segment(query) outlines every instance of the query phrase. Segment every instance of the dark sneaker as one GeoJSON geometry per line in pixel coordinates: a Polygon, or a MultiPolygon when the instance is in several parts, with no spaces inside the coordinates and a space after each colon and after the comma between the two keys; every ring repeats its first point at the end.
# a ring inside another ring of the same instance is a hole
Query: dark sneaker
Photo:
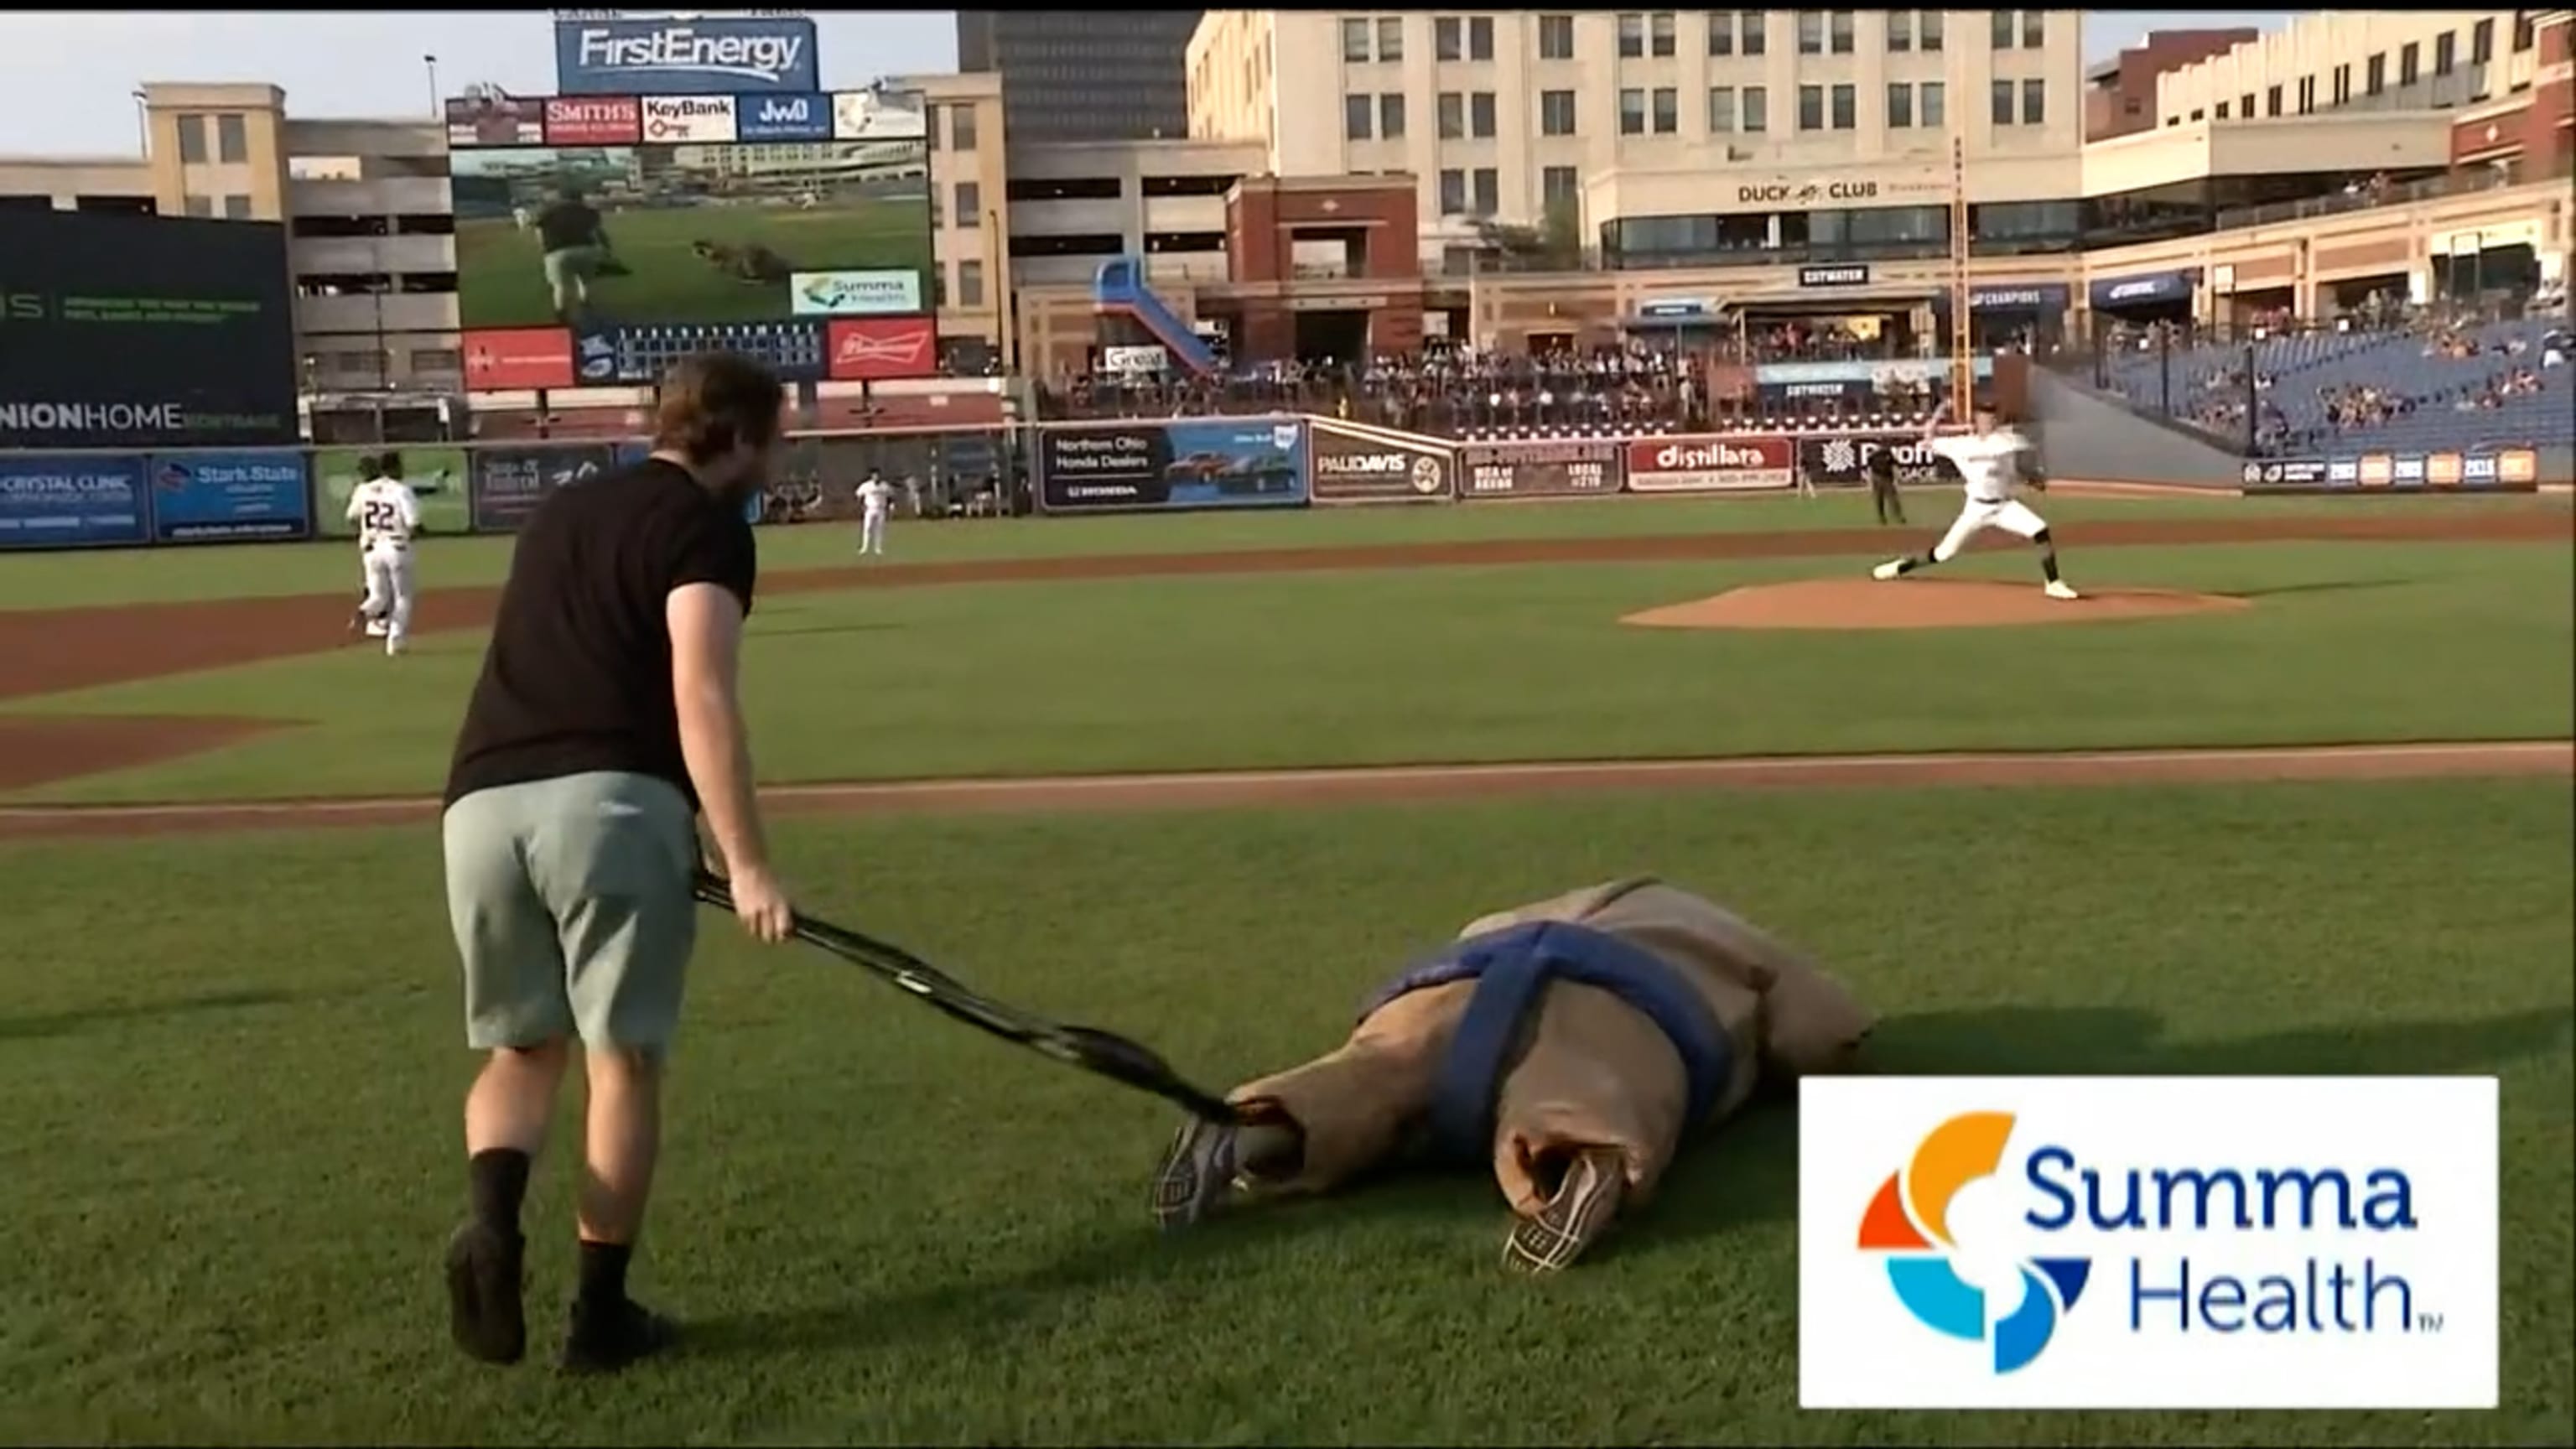
{"type": "Polygon", "coordinates": [[[451,1334],[457,1345],[470,1357],[492,1364],[512,1364],[524,1357],[526,1337],[523,1298],[523,1237],[479,1221],[469,1221],[453,1233],[446,1255],[445,1274],[451,1310],[451,1334]]]}
{"type": "Polygon", "coordinates": [[[603,1374],[617,1372],[669,1346],[676,1336],[675,1325],[630,1299],[598,1304],[576,1298],[570,1309],[570,1322],[560,1364],[563,1372],[574,1374],[603,1374]]]}
{"type": "Polygon", "coordinates": [[[1608,1148],[1589,1148],[1572,1160],[1553,1194],[1536,1217],[1517,1221],[1507,1240],[1504,1262],[1508,1269],[1536,1274],[1555,1272],[1567,1267],[1604,1233],[1617,1214],[1628,1185],[1620,1153],[1608,1148]]]}
{"type": "Polygon", "coordinates": [[[1174,1137],[1154,1180],[1151,1205],[1156,1224],[1167,1232],[1195,1225],[1223,1208],[1237,1178],[1237,1127],[1191,1117],[1174,1137]]]}

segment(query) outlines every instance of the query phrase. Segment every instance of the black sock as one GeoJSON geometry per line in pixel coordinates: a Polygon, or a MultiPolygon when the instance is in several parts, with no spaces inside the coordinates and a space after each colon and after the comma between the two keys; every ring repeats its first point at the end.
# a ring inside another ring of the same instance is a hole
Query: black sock
{"type": "Polygon", "coordinates": [[[2050,583],[2057,583],[2060,577],[2057,558],[2052,547],[2042,551],[2041,564],[2045,580],[2050,583]]]}
{"type": "Polygon", "coordinates": [[[496,1148],[477,1152],[469,1158],[469,1189],[474,1217],[481,1223],[518,1234],[520,1215],[532,1163],[527,1153],[514,1149],[496,1148]]]}
{"type": "Polygon", "coordinates": [[[1929,554],[1906,557],[1898,561],[1897,572],[1900,576],[1934,562],[1929,554]]]}
{"type": "Polygon", "coordinates": [[[606,1243],[583,1239],[579,1246],[579,1298],[593,1304],[616,1304],[626,1301],[626,1275],[632,1252],[631,1245],[606,1243]]]}

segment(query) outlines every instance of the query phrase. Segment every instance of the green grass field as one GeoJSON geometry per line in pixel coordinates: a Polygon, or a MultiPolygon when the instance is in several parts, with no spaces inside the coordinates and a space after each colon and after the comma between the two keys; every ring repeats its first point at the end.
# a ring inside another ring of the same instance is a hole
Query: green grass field
{"type": "MultiPolygon", "coordinates": [[[[2502,1079],[2502,1407],[2493,1413],[1837,1414],[1796,1409],[1796,1116],[1764,1107],[1701,1144],[1601,1256],[1545,1284],[1497,1268],[1506,1212],[1489,1178],[1421,1176],[1159,1240],[1143,1206],[1166,1112],[962,1029],[822,956],[758,952],[710,921],[678,1058],[666,1162],[636,1287],[689,1328],[684,1350],[608,1385],[468,1366],[448,1347],[434,1267],[464,1200],[456,1112],[468,1074],[433,830],[406,828],[0,843],[13,940],[0,971],[0,1262],[0,1442],[877,1443],[2568,1444],[2576,1424],[2576,804],[2562,778],[2318,784],[1631,792],[1343,807],[782,819],[778,853],[809,906],[911,944],[1001,998],[1134,1034],[1213,1082],[1269,1071],[1335,1044],[1368,988],[1478,913],[1617,874],[1651,871],[1705,891],[1816,951],[1883,1013],[1877,1068],[1917,1073],[2495,1073],[2502,1079]]],[[[779,594],[754,615],[746,699],[765,773],[774,780],[1474,759],[2576,735],[2576,562],[2560,543],[2319,543],[2067,549],[2076,582],[2250,594],[2248,612],[2058,628],[1771,634],[1629,630],[1618,615],[1751,581],[1831,575],[1867,557],[1226,575],[779,594]]],[[[398,664],[365,649],[12,703],[13,713],[246,713],[307,723],[221,752],[35,791],[60,800],[434,791],[482,637],[430,635],[398,664]]],[[[1831,497],[895,526],[895,557],[961,559],[1856,525],[1866,501],[1831,497]]],[[[355,565],[347,544],[10,559],[0,608],[318,592],[343,605],[355,565]]],[[[570,1277],[568,1167],[558,1157],[535,1189],[531,1356],[550,1351],[570,1277]]],[[[2066,519],[2562,505],[2471,500],[2087,501],[2051,504],[2066,519]]],[[[497,580],[509,541],[431,539],[420,553],[428,590],[497,580]]],[[[765,570],[843,563],[847,529],[764,532],[765,570]]],[[[1954,571],[2022,579],[2028,558],[2000,552],[1954,571]]]]}
{"type": "MultiPolygon", "coordinates": [[[[806,211],[750,206],[620,210],[605,214],[606,231],[629,276],[594,279],[589,291],[598,322],[611,325],[769,321],[791,316],[785,282],[743,282],[721,273],[691,252],[691,242],[758,243],[786,258],[798,271],[914,269],[923,273],[923,302],[928,306],[933,259],[928,199],[896,197],[825,206],[806,211]]],[[[459,219],[456,230],[460,324],[467,329],[552,325],[556,320],[536,234],[517,230],[507,217],[459,219]]]]}

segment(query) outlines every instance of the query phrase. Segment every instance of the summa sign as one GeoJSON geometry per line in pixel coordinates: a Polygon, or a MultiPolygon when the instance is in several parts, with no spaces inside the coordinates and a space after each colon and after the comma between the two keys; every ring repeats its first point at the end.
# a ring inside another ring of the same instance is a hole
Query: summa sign
{"type": "Polygon", "coordinates": [[[815,25],[809,18],[697,17],[559,21],[556,27],[558,92],[566,95],[788,93],[811,93],[820,90],[815,25]]]}

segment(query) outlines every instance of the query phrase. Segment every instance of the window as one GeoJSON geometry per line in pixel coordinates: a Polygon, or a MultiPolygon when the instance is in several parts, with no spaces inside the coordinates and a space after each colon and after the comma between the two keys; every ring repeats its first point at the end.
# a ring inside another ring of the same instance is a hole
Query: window
{"type": "Polygon", "coordinates": [[[1643,13],[1622,13],[1617,16],[1617,54],[1622,58],[1642,58],[1644,54],[1645,21],[1643,13]]]}
{"type": "Polygon", "coordinates": [[[1619,134],[1624,135],[1639,135],[1645,133],[1645,91],[1641,88],[1626,88],[1619,91],[1619,134]]]}
{"type": "Polygon", "coordinates": [[[1494,31],[1492,17],[1471,17],[1468,21],[1468,58],[1472,61],[1491,61],[1494,54],[1494,31]]]}
{"type": "Polygon", "coordinates": [[[1654,133],[1660,135],[1676,134],[1678,127],[1678,93],[1676,88],[1663,87],[1655,89],[1652,94],[1652,128],[1654,133]]]}
{"type": "Polygon", "coordinates": [[[2207,114],[2205,108],[2194,108],[2189,113],[2188,119],[2193,122],[2202,122],[2207,114]]]}
{"type": "Polygon", "coordinates": [[[1767,87],[1749,86],[1741,89],[1739,107],[1740,127],[1746,133],[1767,133],[1767,87]]]}
{"type": "Polygon", "coordinates": [[[1767,54],[1767,35],[1766,12],[1756,10],[1738,11],[1742,54],[1750,58],[1767,54]]]}
{"type": "Polygon", "coordinates": [[[1853,130],[1856,123],[1856,100],[1855,87],[1850,84],[1834,84],[1831,89],[1831,108],[1832,128],[1838,130],[1853,130]]]}
{"type": "Polygon", "coordinates": [[[1491,139],[1497,134],[1495,93],[1487,91],[1472,92],[1469,98],[1470,136],[1479,139],[1491,139]]]}
{"type": "Polygon", "coordinates": [[[2351,75],[2351,66],[2345,62],[2334,67],[2331,105],[2339,107],[2349,102],[2352,96],[2351,75]]]}
{"type": "Polygon", "coordinates": [[[1797,53],[1802,54],[1820,54],[1823,50],[1824,18],[1823,12],[1800,10],[1796,14],[1797,53]]]}
{"type": "Polygon", "coordinates": [[[925,149],[935,153],[941,149],[942,120],[940,114],[942,107],[926,103],[924,107],[925,133],[925,149]]]}
{"type": "MultiPolygon", "coordinates": [[[[190,195],[185,198],[185,213],[190,217],[211,219],[215,214],[213,198],[195,195],[190,195]]],[[[194,118],[182,117],[183,122],[194,118]]]]}
{"type": "Polygon", "coordinates": [[[206,117],[199,115],[181,114],[176,123],[182,164],[204,164],[208,159],[208,149],[205,128],[206,117]]]}
{"type": "Polygon", "coordinates": [[[2516,54],[2532,49],[2536,40],[2535,11],[2525,9],[2514,12],[2511,48],[2516,54]]]}
{"type": "Polygon", "coordinates": [[[1383,17],[1376,20],[1377,59],[1384,62],[1401,61],[1404,53],[1403,36],[1403,21],[1401,17],[1383,17]]]}
{"type": "Polygon", "coordinates": [[[1732,88],[1711,88],[1708,94],[1708,130],[1713,135],[1732,134],[1736,129],[1736,94],[1732,88]]]}
{"type": "Polygon", "coordinates": [[[224,114],[216,117],[217,147],[217,160],[227,164],[240,164],[248,161],[245,117],[238,114],[224,114]]]}
{"type": "Polygon", "coordinates": [[[2012,49],[2014,40],[2013,11],[1991,11],[1991,48],[1997,50],[2012,49]]]}
{"type": "Polygon", "coordinates": [[[1465,135],[1464,95],[1457,92],[1440,92],[1436,98],[1436,128],[1439,139],[1463,139],[1465,135]]]}
{"type": "Polygon", "coordinates": [[[1925,53],[1940,53],[1944,47],[1944,12],[1937,10],[1917,11],[1919,49],[1925,53]]]}
{"type": "Polygon", "coordinates": [[[2433,69],[2436,77],[2448,76],[2456,67],[2457,58],[2456,33],[2447,31],[2436,37],[2434,55],[2433,69]]]}
{"type": "Polygon", "coordinates": [[[1888,127],[1892,129],[1904,129],[1912,127],[1913,93],[1911,84],[1898,82],[1888,84],[1886,88],[1886,114],[1888,127]]]}
{"type": "Polygon", "coordinates": [[[1445,216],[1464,214],[1467,210],[1465,171],[1451,168],[1441,170],[1438,178],[1440,213],[1445,216]]]}
{"type": "Polygon", "coordinates": [[[1798,90],[1798,129],[1803,132],[1822,129],[1824,104],[1823,86],[1817,85],[1801,85],[1798,90]]]}
{"type": "Polygon", "coordinates": [[[249,219],[252,215],[250,198],[246,195],[238,194],[228,194],[221,199],[221,215],[227,219],[249,219]]]}
{"type": "Polygon", "coordinates": [[[1675,12],[1655,12],[1649,15],[1649,53],[1656,57],[1673,57],[1676,53],[1677,24],[1675,12]]]}
{"type": "Polygon", "coordinates": [[[1707,18],[1708,30],[1707,53],[1713,56],[1730,56],[1735,51],[1735,12],[1723,11],[1710,11],[1707,18]]]}
{"type": "Polygon", "coordinates": [[[2021,12],[2021,42],[2024,49],[2040,49],[2045,47],[2045,12],[2040,10],[2026,10],[2021,12]]]}
{"type": "Polygon", "coordinates": [[[1373,98],[1366,95],[1347,95],[1345,99],[1345,140],[1362,141],[1370,139],[1373,110],[1373,98]]]}
{"type": "Polygon", "coordinates": [[[2401,87],[2414,85],[2419,78],[2421,65],[2420,43],[2410,42],[2402,47],[2400,57],[2400,70],[2399,83],[2401,87]]]}
{"type": "Polygon", "coordinates": [[[2215,118],[2221,121],[2231,119],[2233,102],[2220,102],[2216,109],[2215,118]]]}
{"type": "Polygon", "coordinates": [[[930,227],[935,231],[940,230],[946,225],[942,191],[937,186],[931,186],[926,189],[930,227]]]}
{"type": "Polygon", "coordinates": [[[1929,130],[1946,128],[1945,86],[1943,82],[1924,82],[1918,88],[1918,125],[1929,130]]]}
{"type": "Polygon", "coordinates": [[[2365,74],[2365,94],[2369,97],[2375,97],[2381,94],[2385,88],[2386,74],[2386,55],[2382,53],[2367,57],[2365,74]]]}
{"type": "Polygon", "coordinates": [[[1571,60],[1574,54],[1574,21],[1571,15],[1541,15],[1538,27],[1539,58],[1543,60],[1571,60]]]}
{"type": "Polygon", "coordinates": [[[2251,93],[2245,93],[2240,97],[2238,105],[2238,113],[2241,118],[2249,120],[2254,119],[2256,115],[2255,96],[2251,93]]]}
{"type": "Polygon", "coordinates": [[[947,108],[950,119],[950,149],[957,152],[972,152],[978,148],[977,110],[973,105],[953,105],[947,108]]]}
{"type": "Polygon", "coordinates": [[[2042,126],[2046,124],[2046,84],[2042,78],[2025,78],[2020,84],[2021,110],[2021,123],[2027,126],[2042,126]]]}
{"type": "Polygon", "coordinates": [[[1545,136],[1572,136],[1576,134],[1576,109],[1575,92],[1571,90],[1552,90],[1540,93],[1540,112],[1541,134],[1545,136]]]}
{"type": "Polygon", "coordinates": [[[1559,208],[1579,205],[1580,169],[1573,166],[1549,166],[1542,170],[1542,204],[1545,209],[1553,211],[1559,208]]]}
{"type": "Polygon", "coordinates": [[[962,308],[979,308],[985,305],[984,292],[984,265],[981,260],[968,259],[957,262],[956,305],[962,308]]]}
{"type": "Polygon", "coordinates": [[[2283,113],[2283,87],[2277,84],[2268,87],[2265,97],[2265,116],[2270,117],[2280,117],[2283,113]]]}
{"type": "Polygon", "coordinates": [[[1434,56],[1436,61],[1458,61],[1464,58],[1462,27],[1459,17],[1437,17],[1434,22],[1434,56]]]}
{"type": "MultiPolygon", "coordinates": [[[[949,304],[950,289],[946,268],[942,266],[934,266],[930,269],[933,309],[944,308],[949,304]]],[[[932,195],[935,207],[937,193],[933,190],[932,195]]]]}
{"type": "Polygon", "coordinates": [[[1914,12],[1901,10],[1888,12],[1886,24],[1886,48],[1893,53],[1911,52],[1912,46],[1912,22],[1914,12]]]}
{"type": "Polygon", "coordinates": [[[2301,115],[2311,114],[2314,110],[2316,85],[2314,76],[2301,78],[2297,83],[2297,113],[2301,115]]]}
{"type": "Polygon", "coordinates": [[[1836,54],[1852,54],[1854,49],[1855,27],[1855,12],[1847,11],[1830,12],[1830,52],[1836,54]]]}
{"type": "Polygon", "coordinates": [[[2477,21],[2472,30],[2470,64],[2483,66],[2490,63],[2493,56],[2494,22],[2491,18],[2477,21]]]}
{"type": "Polygon", "coordinates": [[[980,229],[983,211],[980,201],[980,184],[975,181],[961,181],[954,185],[954,225],[960,229],[980,229]]]}
{"type": "Polygon", "coordinates": [[[1472,172],[1472,211],[1475,215],[1489,217],[1499,212],[1498,170],[1492,167],[1479,167],[1472,172]]]}
{"type": "Polygon", "coordinates": [[[2014,111],[2014,87],[2012,81],[1999,79],[1992,82],[1990,89],[1990,122],[1996,126],[2008,126],[2013,123],[2014,111]]]}
{"type": "Polygon", "coordinates": [[[1378,97],[1379,121],[1379,136],[1384,139],[1402,139],[1407,132],[1407,116],[1406,97],[1400,93],[1385,93],[1378,97]]]}
{"type": "Polygon", "coordinates": [[[1369,21],[1364,18],[1345,18],[1340,23],[1342,57],[1345,62],[1368,62],[1371,58],[1369,21]]]}

